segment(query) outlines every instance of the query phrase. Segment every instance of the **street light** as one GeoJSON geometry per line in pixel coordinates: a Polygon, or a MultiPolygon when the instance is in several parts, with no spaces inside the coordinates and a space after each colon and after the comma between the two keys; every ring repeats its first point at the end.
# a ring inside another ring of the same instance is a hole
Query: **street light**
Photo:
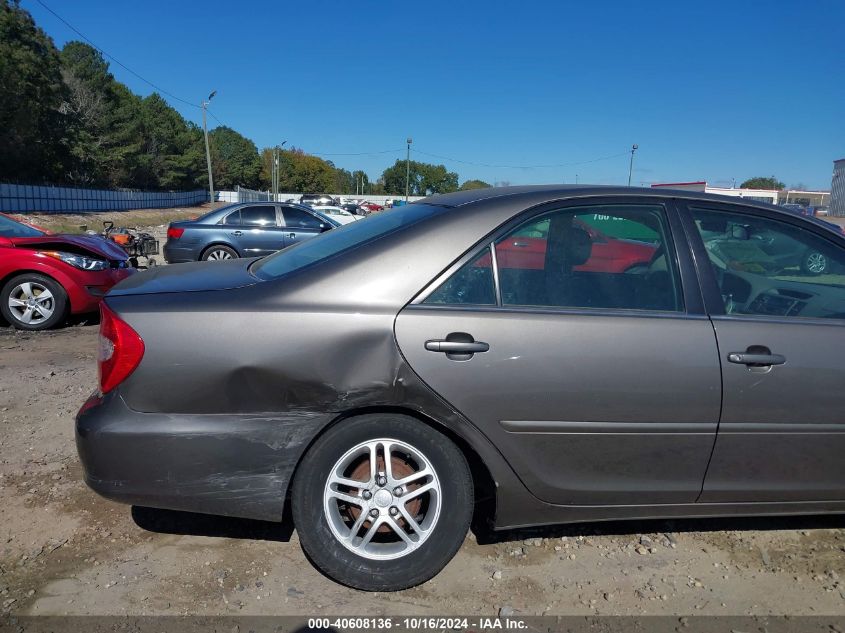
{"type": "Polygon", "coordinates": [[[409,200],[409,193],[410,171],[410,166],[409,168],[410,160],[410,146],[412,142],[412,138],[408,136],[407,141],[407,145],[406,168],[406,182],[405,203],[407,204],[409,200]]]}
{"type": "Polygon", "coordinates": [[[630,163],[629,167],[628,184],[629,188],[631,186],[632,172],[633,168],[634,154],[638,147],[637,143],[632,145],[630,163]]]}
{"type": "Polygon", "coordinates": [[[216,94],[216,89],[209,94],[209,95],[206,101],[202,101],[203,119],[203,125],[207,162],[210,198],[210,203],[213,205],[215,199],[212,172],[208,134],[206,110],[211,100],[216,94]]]}

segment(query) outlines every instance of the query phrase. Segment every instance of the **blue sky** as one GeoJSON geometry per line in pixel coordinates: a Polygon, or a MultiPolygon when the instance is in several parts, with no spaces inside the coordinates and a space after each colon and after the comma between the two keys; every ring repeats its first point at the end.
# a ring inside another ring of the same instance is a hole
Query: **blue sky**
{"type": "MultiPolygon", "coordinates": [[[[323,153],[341,167],[365,169],[373,179],[397,158],[404,158],[406,137],[413,136],[412,157],[444,164],[462,177],[517,184],[563,182],[625,184],[631,143],[638,143],[633,183],[703,180],[723,185],[757,175],[776,175],[787,184],[829,189],[833,160],[845,157],[845,0],[672,1],[486,2],[463,1],[389,2],[169,1],[43,0],[50,7],[106,51],[149,80],[181,98],[198,102],[215,88],[212,110],[219,120],[254,140],[259,148],[283,141],[312,153],[323,153]],[[358,156],[340,155],[390,150],[394,152],[358,156]]],[[[21,2],[59,46],[78,37],[34,0],[21,2]]],[[[153,88],[112,63],[113,74],[141,95],[153,88]]],[[[200,123],[200,110],[167,98],[186,117],[200,123]]]]}

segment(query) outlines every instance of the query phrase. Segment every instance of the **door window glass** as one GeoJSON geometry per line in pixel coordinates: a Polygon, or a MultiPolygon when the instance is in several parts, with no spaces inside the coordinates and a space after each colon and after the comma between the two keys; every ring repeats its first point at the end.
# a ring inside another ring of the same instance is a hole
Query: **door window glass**
{"type": "Polygon", "coordinates": [[[782,317],[845,318],[845,251],[808,230],[775,220],[745,214],[693,208],[692,214],[705,246],[728,314],[760,315],[782,317]]]}
{"type": "Polygon", "coordinates": [[[276,214],[274,206],[253,206],[242,208],[240,212],[242,225],[249,226],[276,227],[276,214]]]}
{"type": "Polygon", "coordinates": [[[231,225],[240,226],[241,224],[240,209],[238,209],[226,216],[224,220],[224,225],[231,225]]]}
{"type": "Polygon", "coordinates": [[[671,246],[664,210],[658,206],[634,205],[604,205],[554,211],[529,220],[495,243],[502,306],[570,307],[672,311],[681,311],[683,307],[678,277],[671,246]]]}
{"type": "Polygon", "coordinates": [[[321,221],[313,215],[304,210],[293,207],[284,207],[282,211],[284,219],[284,223],[286,227],[295,228],[299,228],[320,229],[321,221]]]}
{"type": "Polygon", "coordinates": [[[486,247],[480,254],[464,265],[425,299],[424,304],[437,304],[458,305],[462,304],[477,305],[496,305],[496,299],[492,266],[492,260],[489,247],[486,247]]]}

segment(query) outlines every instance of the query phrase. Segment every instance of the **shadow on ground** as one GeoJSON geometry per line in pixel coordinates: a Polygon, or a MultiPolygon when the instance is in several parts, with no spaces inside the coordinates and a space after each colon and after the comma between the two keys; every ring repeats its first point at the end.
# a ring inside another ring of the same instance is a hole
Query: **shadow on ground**
{"type": "Polygon", "coordinates": [[[137,526],[145,530],[156,533],[215,537],[265,541],[288,542],[293,532],[293,524],[287,511],[284,519],[280,522],[263,521],[151,508],[139,506],[132,506],[132,517],[137,526]]]}
{"type": "Polygon", "coordinates": [[[535,537],[548,538],[587,536],[627,536],[659,532],[680,533],[695,532],[745,531],[809,530],[818,529],[845,529],[845,515],[817,515],[807,516],[724,517],[718,518],[629,520],[549,526],[498,531],[474,529],[479,544],[488,544],[522,540],[535,537]]]}

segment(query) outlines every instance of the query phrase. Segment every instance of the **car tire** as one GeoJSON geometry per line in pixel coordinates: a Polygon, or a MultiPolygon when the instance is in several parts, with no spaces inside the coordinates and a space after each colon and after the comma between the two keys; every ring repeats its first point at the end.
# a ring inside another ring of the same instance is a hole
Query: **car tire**
{"type": "Polygon", "coordinates": [[[0,311],[8,323],[17,329],[35,331],[48,329],[56,326],[65,319],[68,303],[67,294],[61,285],[48,276],[33,273],[24,273],[9,280],[0,291],[0,311]],[[46,292],[50,294],[49,298],[44,298],[46,292]]]}
{"type": "Polygon", "coordinates": [[[292,514],[302,548],[314,565],[327,576],[344,585],[367,591],[395,591],[415,586],[432,578],[453,558],[463,542],[472,519],[474,504],[472,477],[466,459],[456,445],[441,433],[411,417],[397,414],[369,414],[342,421],[317,439],[307,452],[296,472],[291,495],[292,514]],[[360,487],[344,485],[338,481],[362,482],[360,487]],[[373,449],[377,466],[374,476],[371,469],[373,449]],[[348,504],[336,494],[355,501],[348,504]]]}
{"type": "Polygon", "coordinates": [[[812,275],[814,276],[824,274],[827,270],[829,264],[828,259],[825,255],[817,251],[809,250],[804,256],[801,262],[801,270],[806,274],[812,275]]]}
{"type": "Polygon", "coordinates": [[[201,261],[218,261],[222,260],[235,259],[239,258],[238,253],[230,247],[223,245],[214,245],[204,250],[201,256],[201,261]]]}

